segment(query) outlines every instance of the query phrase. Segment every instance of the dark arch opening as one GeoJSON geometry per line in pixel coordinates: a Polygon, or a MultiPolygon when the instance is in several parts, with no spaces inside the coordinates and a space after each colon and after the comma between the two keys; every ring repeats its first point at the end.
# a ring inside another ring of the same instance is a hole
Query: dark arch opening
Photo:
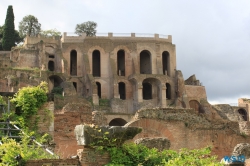
{"type": "Polygon", "coordinates": [[[126,88],[125,83],[121,82],[118,84],[119,88],[120,99],[121,99],[125,100],[126,98],[126,88]]]}
{"type": "Polygon", "coordinates": [[[64,80],[60,77],[56,75],[53,75],[49,77],[49,89],[51,93],[49,96],[49,101],[54,101],[53,93],[54,94],[58,94],[62,95],[63,91],[63,87],[62,89],[61,84],[63,81],[64,80]]]}
{"type": "Polygon", "coordinates": [[[166,99],[171,99],[171,87],[169,83],[166,83],[166,99]]]}
{"type": "Polygon", "coordinates": [[[152,99],[152,85],[151,84],[146,82],[147,83],[143,83],[143,98],[144,100],[148,100],[152,99]]]}
{"type": "Polygon", "coordinates": [[[77,54],[76,50],[72,50],[70,53],[70,75],[75,76],[77,75],[77,54]]]}
{"type": "Polygon", "coordinates": [[[73,85],[76,91],[77,91],[77,82],[73,82],[73,85]]]}
{"type": "Polygon", "coordinates": [[[111,120],[109,124],[109,126],[123,126],[127,123],[124,119],[120,118],[116,118],[112,120],[111,120]]]}
{"type": "Polygon", "coordinates": [[[239,109],[238,112],[241,116],[244,121],[247,121],[248,117],[247,119],[247,112],[243,109],[239,109]]]}
{"type": "Polygon", "coordinates": [[[98,82],[96,82],[97,88],[97,93],[99,98],[101,98],[101,84],[98,82]]]}
{"type": "Polygon", "coordinates": [[[121,76],[125,76],[125,54],[124,50],[119,50],[117,53],[117,75],[121,76]]]}
{"type": "Polygon", "coordinates": [[[92,66],[93,76],[96,77],[100,77],[100,51],[99,50],[95,50],[94,52],[93,50],[92,57],[92,66]]]}
{"type": "Polygon", "coordinates": [[[169,52],[165,51],[162,53],[162,62],[163,74],[165,75],[169,75],[170,73],[169,69],[170,71],[170,65],[169,52]]]}
{"type": "Polygon", "coordinates": [[[49,77],[50,81],[53,83],[53,87],[57,87],[60,86],[63,81],[64,80],[60,77],[56,75],[53,75],[49,77]]]}
{"type": "Polygon", "coordinates": [[[143,74],[150,74],[152,73],[151,69],[152,71],[151,66],[151,56],[149,51],[145,50],[141,52],[140,55],[140,73],[143,74]]]}
{"type": "Polygon", "coordinates": [[[49,61],[48,63],[48,67],[49,71],[54,71],[54,62],[53,61],[49,61]]]}

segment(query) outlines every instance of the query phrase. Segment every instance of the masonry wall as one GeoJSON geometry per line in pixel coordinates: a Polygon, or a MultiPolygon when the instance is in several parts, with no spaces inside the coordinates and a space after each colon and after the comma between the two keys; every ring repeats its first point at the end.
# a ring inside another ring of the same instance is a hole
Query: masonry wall
{"type": "Polygon", "coordinates": [[[134,138],[134,140],[139,138],[150,137],[166,137],[170,140],[171,144],[170,149],[177,150],[181,148],[186,148],[191,149],[202,148],[207,146],[211,146],[213,154],[217,155],[221,158],[226,155],[230,155],[234,147],[239,143],[246,143],[250,141],[250,137],[245,134],[241,134],[238,122],[223,121],[215,117],[212,119],[205,114],[199,116],[194,110],[190,109],[174,109],[168,108],[166,109],[153,109],[141,110],[137,112],[135,116],[135,120],[125,125],[128,126],[142,127],[143,131],[134,138]]]}

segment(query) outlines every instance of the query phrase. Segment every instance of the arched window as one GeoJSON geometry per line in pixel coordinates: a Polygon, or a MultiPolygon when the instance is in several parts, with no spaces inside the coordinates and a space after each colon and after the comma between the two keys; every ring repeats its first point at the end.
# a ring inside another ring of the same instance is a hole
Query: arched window
{"type": "Polygon", "coordinates": [[[54,62],[53,61],[49,61],[48,64],[48,70],[50,71],[54,71],[54,62]]]}
{"type": "Polygon", "coordinates": [[[77,54],[76,50],[72,50],[70,53],[70,75],[75,76],[77,75],[77,54]]]}
{"type": "Polygon", "coordinates": [[[109,126],[123,126],[127,123],[124,119],[120,118],[116,118],[112,120],[111,120],[109,124],[109,126]]]}
{"type": "Polygon", "coordinates": [[[241,116],[244,121],[247,121],[248,120],[247,116],[247,112],[243,109],[239,109],[238,112],[241,116]]]}
{"type": "Polygon", "coordinates": [[[198,113],[205,113],[204,110],[200,104],[197,100],[190,100],[189,102],[190,108],[192,108],[198,113]]]}
{"type": "Polygon", "coordinates": [[[126,90],[125,83],[121,82],[118,84],[119,88],[120,99],[121,99],[125,100],[126,98],[126,90]]]}
{"type": "Polygon", "coordinates": [[[162,63],[163,73],[164,75],[168,75],[169,77],[170,73],[170,65],[169,52],[165,51],[162,53],[162,63]]]}
{"type": "Polygon", "coordinates": [[[97,88],[97,93],[99,98],[101,98],[101,84],[98,82],[96,82],[97,88]]]}
{"type": "Polygon", "coordinates": [[[96,50],[94,52],[93,50],[92,57],[92,69],[93,73],[92,73],[94,77],[99,77],[101,76],[100,67],[100,51],[96,50]]]}
{"type": "Polygon", "coordinates": [[[125,54],[124,50],[119,50],[117,53],[117,75],[121,76],[125,76],[125,54]]]}
{"type": "Polygon", "coordinates": [[[141,52],[140,55],[140,73],[143,74],[150,74],[152,73],[151,64],[151,55],[149,51],[145,50],[141,52]]]}
{"type": "Polygon", "coordinates": [[[166,99],[171,99],[171,87],[169,83],[166,83],[166,99]]]}
{"type": "Polygon", "coordinates": [[[151,84],[146,82],[147,83],[143,83],[143,98],[144,100],[148,100],[152,99],[152,85],[151,84]]]}

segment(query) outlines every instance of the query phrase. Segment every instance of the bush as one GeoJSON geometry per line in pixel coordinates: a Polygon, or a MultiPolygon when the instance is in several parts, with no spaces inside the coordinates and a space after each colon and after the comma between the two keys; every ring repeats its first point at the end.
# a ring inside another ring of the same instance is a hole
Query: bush
{"type": "Polygon", "coordinates": [[[107,148],[107,149],[111,156],[111,162],[106,166],[136,166],[134,165],[141,166],[177,166],[182,165],[189,166],[203,166],[205,165],[218,166],[222,165],[216,160],[216,156],[212,156],[210,155],[211,151],[212,150],[208,147],[201,149],[190,150],[186,149],[182,149],[178,152],[171,150],[158,151],[156,148],[150,149],[142,145],[137,145],[133,143],[128,143],[130,144],[124,144],[121,148],[117,147],[107,148]]]}
{"type": "Polygon", "coordinates": [[[25,165],[25,163],[27,160],[38,159],[50,159],[57,158],[57,156],[49,154],[42,148],[38,146],[32,141],[31,141],[30,137],[23,135],[22,140],[23,141],[17,142],[13,139],[10,139],[4,138],[0,141],[3,143],[0,147],[0,158],[1,162],[0,165],[10,165],[14,166],[21,165],[25,165]],[[20,156],[21,157],[19,161],[15,158],[18,156],[20,156]]]}

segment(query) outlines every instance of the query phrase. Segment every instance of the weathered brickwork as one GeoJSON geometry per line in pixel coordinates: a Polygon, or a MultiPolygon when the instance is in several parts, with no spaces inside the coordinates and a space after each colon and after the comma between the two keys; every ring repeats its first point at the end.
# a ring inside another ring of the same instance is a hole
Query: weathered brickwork
{"type": "Polygon", "coordinates": [[[40,111],[39,115],[43,121],[39,122],[40,132],[49,132],[53,137],[56,144],[55,152],[64,159],[77,154],[76,150],[82,148],[76,145],[75,135],[73,131],[76,125],[93,123],[100,125],[123,125],[143,127],[143,132],[136,138],[155,137],[167,137],[171,144],[171,149],[188,148],[199,148],[209,145],[213,145],[213,152],[221,157],[230,153],[235,144],[249,141],[249,117],[250,103],[248,99],[239,99],[237,106],[223,105],[212,106],[208,103],[205,88],[194,75],[185,80],[181,71],[176,69],[176,49],[171,36],[163,36],[156,34],[150,36],[142,36],[132,33],[125,37],[110,33],[105,36],[69,36],[65,32],[61,38],[47,37],[40,36],[36,37],[26,37],[23,47],[15,48],[9,52],[0,52],[0,92],[17,92],[19,88],[38,85],[42,81],[48,82],[49,93],[58,88],[63,90],[62,94],[58,94],[50,99],[51,103],[43,107],[50,110],[46,112],[40,111]]]}
{"type": "Polygon", "coordinates": [[[44,159],[42,160],[31,160],[27,161],[26,166],[81,166],[81,165],[78,159],[44,159]]]}

